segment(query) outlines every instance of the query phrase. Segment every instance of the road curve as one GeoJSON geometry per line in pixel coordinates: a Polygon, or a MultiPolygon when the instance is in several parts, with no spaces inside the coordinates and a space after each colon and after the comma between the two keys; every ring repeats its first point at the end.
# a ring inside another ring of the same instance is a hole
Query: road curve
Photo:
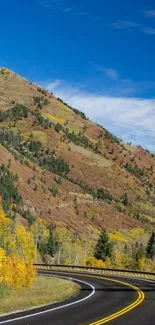
{"type": "Polygon", "coordinates": [[[112,277],[85,273],[75,272],[63,272],[45,271],[43,272],[49,276],[55,276],[53,275],[68,277],[73,279],[79,283],[81,287],[81,290],[78,296],[62,303],[56,304],[29,312],[15,314],[0,319],[0,324],[25,325],[101,325],[107,323],[111,325],[150,325],[154,324],[155,294],[155,282],[135,279],[112,277]]]}

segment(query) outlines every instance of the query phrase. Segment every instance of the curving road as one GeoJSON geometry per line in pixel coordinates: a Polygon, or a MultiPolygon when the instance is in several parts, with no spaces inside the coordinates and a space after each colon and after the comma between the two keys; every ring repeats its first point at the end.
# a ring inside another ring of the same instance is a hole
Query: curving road
{"type": "Polygon", "coordinates": [[[113,277],[84,273],[76,272],[64,272],[44,271],[43,273],[49,276],[60,276],[72,278],[80,284],[81,290],[77,297],[64,302],[39,309],[36,309],[28,313],[19,313],[11,316],[0,318],[0,324],[25,325],[101,325],[107,323],[111,325],[151,325],[155,323],[155,282],[134,279],[113,277]]]}

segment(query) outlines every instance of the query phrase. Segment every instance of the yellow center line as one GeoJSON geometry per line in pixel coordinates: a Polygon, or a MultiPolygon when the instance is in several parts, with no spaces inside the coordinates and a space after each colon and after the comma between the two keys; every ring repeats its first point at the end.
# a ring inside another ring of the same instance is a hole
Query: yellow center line
{"type": "Polygon", "coordinates": [[[131,288],[137,292],[138,296],[138,297],[135,301],[119,311],[101,319],[92,323],[87,324],[89,325],[100,325],[104,324],[125,314],[137,307],[144,301],[145,297],[145,296],[144,292],[137,287],[133,285],[126,282],[110,278],[93,275],[88,275],[79,273],[58,271],[52,271],[58,273],[62,273],[76,275],[89,278],[92,278],[104,280],[114,282],[128,287],[131,288]]]}

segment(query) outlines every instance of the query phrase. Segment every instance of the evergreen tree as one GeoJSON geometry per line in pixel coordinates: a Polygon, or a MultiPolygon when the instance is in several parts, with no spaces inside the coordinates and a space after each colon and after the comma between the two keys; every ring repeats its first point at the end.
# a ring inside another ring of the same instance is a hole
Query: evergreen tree
{"type": "Polygon", "coordinates": [[[113,244],[108,235],[106,231],[103,231],[100,235],[95,249],[94,256],[97,259],[102,259],[100,260],[105,261],[107,257],[111,257],[112,255],[113,248],[113,244]]]}
{"type": "Polygon", "coordinates": [[[50,254],[53,258],[56,253],[57,253],[59,246],[59,244],[56,238],[55,231],[55,229],[53,225],[51,227],[50,225],[49,233],[49,237],[47,245],[47,250],[48,254],[50,254]]]}
{"type": "Polygon", "coordinates": [[[129,201],[127,193],[125,193],[123,197],[123,202],[125,206],[126,204],[126,207],[129,203],[129,201]]]}
{"type": "Polygon", "coordinates": [[[62,184],[62,180],[60,176],[57,181],[58,185],[61,185],[62,184]]]}
{"type": "Polygon", "coordinates": [[[153,259],[153,258],[155,255],[155,232],[152,232],[152,233],[150,237],[146,248],[146,252],[149,258],[153,259]]]}

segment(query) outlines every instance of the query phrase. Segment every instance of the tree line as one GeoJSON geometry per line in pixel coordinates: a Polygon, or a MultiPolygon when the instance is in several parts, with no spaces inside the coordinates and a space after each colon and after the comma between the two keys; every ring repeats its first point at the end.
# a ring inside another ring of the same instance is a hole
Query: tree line
{"type": "MultiPolygon", "coordinates": [[[[136,242],[134,247],[133,256],[134,261],[135,265],[134,264],[135,269],[140,261],[140,260],[149,259],[154,260],[155,258],[155,232],[153,231],[150,236],[147,243],[146,247],[141,243],[136,242]]],[[[94,251],[94,256],[97,260],[101,260],[104,262],[106,262],[107,258],[112,258],[114,249],[114,242],[111,240],[110,239],[108,233],[105,231],[103,231],[100,235],[98,239],[97,244],[94,251]]],[[[127,246],[124,247],[124,252],[126,251],[127,253],[127,246]]]]}

